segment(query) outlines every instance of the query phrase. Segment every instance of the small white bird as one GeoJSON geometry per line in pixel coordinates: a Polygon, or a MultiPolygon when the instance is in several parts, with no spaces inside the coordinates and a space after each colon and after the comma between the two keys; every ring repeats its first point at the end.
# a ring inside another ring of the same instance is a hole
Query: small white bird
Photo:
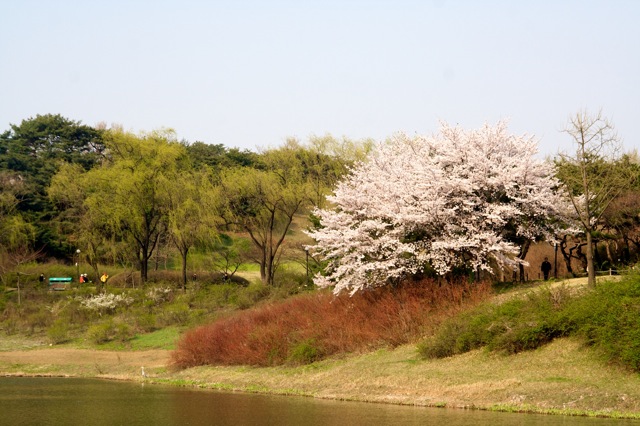
{"type": "Polygon", "coordinates": [[[144,366],[142,366],[141,369],[141,374],[143,378],[147,378],[147,374],[145,373],[144,366]]]}

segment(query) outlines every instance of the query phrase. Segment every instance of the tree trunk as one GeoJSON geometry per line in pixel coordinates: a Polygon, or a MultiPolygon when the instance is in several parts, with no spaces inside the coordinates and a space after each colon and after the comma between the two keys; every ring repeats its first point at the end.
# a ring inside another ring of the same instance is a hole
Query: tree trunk
{"type": "MultiPolygon", "coordinates": [[[[518,254],[519,259],[524,260],[527,254],[530,247],[531,242],[530,240],[526,240],[522,245],[520,249],[519,256],[518,254]]],[[[525,282],[525,277],[524,266],[521,262],[519,265],[519,272],[520,276],[519,278],[520,282],[525,282]]]]}
{"type": "Polygon", "coordinates": [[[564,236],[560,244],[560,250],[566,265],[568,275],[570,273],[572,277],[576,277],[572,267],[571,262],[572,257],[571,248],[568,253],[567,250],[567,245],[568,245],[566,236],[564,236]]]}
{"type": "Polygon", "coordinates": [[[188,248],[184,248],[183,250],[180,250],[182,261],[182,288],[183,292],[186,292],[187,272],[187,262],[188,248]]]}
{"type": "Polygon", "coordinates": [[[263,284],[267,285],[269,284],[268,282],[266,268],[266,262],[263,258],[263,260],[260,264],[260,272],[261,280],[263,284]]]}
{"type": "Polygon", "coordinates": [[[588,283],[588,287],[595,288],[596,284],[596,273],[594,265],[593,247],[592,236],[590,231],[586,232],[587,240],[586,254],[587,260],[588,283]]]}
{"type": "Polygon", "coordinates": [[[615,241],[609,241],[605,240],[605,247],[607,258],[608,261],[610,266],[613,266],[615,261],[614,260],[611,249],[611,245],[612,243],[615,244],[615,241]]]}
{"type": "Polygon", "coordinates": [[[140,263],[140,270],[141,282],[141,286],[144,286],[148,278],[148,259],[146,259],[143,254],[140,263]]]}

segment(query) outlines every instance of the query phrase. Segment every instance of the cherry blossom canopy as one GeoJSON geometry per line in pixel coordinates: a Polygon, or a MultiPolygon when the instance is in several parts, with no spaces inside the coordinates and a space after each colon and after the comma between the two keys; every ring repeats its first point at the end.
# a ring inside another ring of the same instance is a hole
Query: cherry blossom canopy
{"type": "Polygon", "coordinates": [[[536,158],[537,144],[532,137],[510,135],[504,122],[493,127],[486,125],[479,130],[467,131],[443,124],[439,134],[432,136],[412,136],[400,134],[376,148],[367,161],[356,166],[350,175],[338,185],[334,195],[328,198],[335,208],[315,211],[322,226],[308,233],[317,243],[309,248],[329,263],[323,275],[316,276],[315,281],[318,286],[333,286],[336,293],[347,290],[353,293],[368,287],[383,285],[429,267],[442,276],[458,265],[492,271],[492,265],[517,265],[518,241],[531,240],[552,235],[557,218],[565,208],[565,202],[555,190],[558,186],[551,165],[536,158]]]}

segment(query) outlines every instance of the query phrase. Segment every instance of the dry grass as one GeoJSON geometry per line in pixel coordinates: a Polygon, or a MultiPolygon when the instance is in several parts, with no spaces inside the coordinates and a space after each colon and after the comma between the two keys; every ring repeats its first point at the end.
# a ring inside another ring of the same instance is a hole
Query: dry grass
{"type": "Polygon", "coordinates": [[[163,350],[132,351],[128,352],[112,351],[105,351],[71,348],[47,347],[47,349],[15,351],[0,351],[0,371],[5,375],[93,377],[108,378],[124,380],[132,380],[141,377],[141,367],[144,366],[148,373],[155,375],[159,372],[166,371],[166,365],[169,359],[169,351],[163,350]]]}
{"type": "Polygon", "coordinates": [[[232,390],[306,395],[315,397],[430,406],[440,406],[542,412],[558,412],[566,414],[624,416],[640,415],[640,377],[619,369],[603,366],[594,352],[584,349],[575,339],[560,339],[539,350],[508,356],[487,353],[479,350],[451,358],[425,361],[419,360],[414,346],[406,345],[393,350],[380,350],[363,355],[325,361],[302,367],[271,367],[256,369],[237,367],[198,367],[172,374],[170,380],[232,390]]]}

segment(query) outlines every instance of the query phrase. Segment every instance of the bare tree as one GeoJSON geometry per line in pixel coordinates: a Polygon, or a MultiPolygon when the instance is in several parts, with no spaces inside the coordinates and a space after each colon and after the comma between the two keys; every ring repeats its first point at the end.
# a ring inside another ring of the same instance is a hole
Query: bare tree
{"type": "Polygon", "coordinates": [[[578,224],[586,238],[586,255],[589,286],[596,287],[596,274],[594,262],[594,249],[593,238],[603,214],[614,199],[630,186],[634,179],[634,175],[629,167],[626,167],[622,150],[622,145],[613,125],[600,111],[593,116],[586,111],[580,111],[570,118],[565,132],[571,137],[575,149],[574,153],[559,153],[556,163],[557,173],[574,210],[578,224]]]}

